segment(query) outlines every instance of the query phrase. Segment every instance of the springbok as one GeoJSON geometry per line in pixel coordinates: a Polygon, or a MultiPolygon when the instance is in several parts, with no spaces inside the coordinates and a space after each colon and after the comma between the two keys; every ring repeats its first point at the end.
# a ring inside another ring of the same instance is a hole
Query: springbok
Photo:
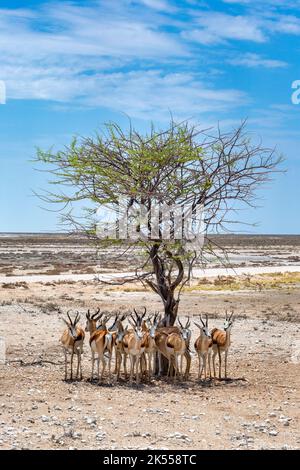
{"type": "Polygon", "coordinates": [[[70,364],[71,368],[70,377],[71,381],[73,378],[73,358],[75,353],[77,356],[77,366],[76,377],[77,379],[80,370],[80,379],[82,379],[82,370],[81,357],[83,349],[83,345],[85,334],[83,329],[77,325],[80,319],[80,314],[77,312],[73,322],[71,318],[68,311],[67,314],[69,321],[63,319],[67,326],[62,335],[60,341],[63,345],[65,360],[65,380],[67,380],[67,353],[70,352],[71,356],[70,364]]]}
{"type": "Polygon", "coordinates": [[[186,359],[186,368],[184,376],[185,379],[188,379],[190,369],[191,361],[191,357],[188,345],[189,345],[190,336],[190,330],[188,329],[190,325],[190,320],[188,320],[186,326],[187,327],[169,326],[164,326],[157,328],[155,337],[155,341],[159,354],[159,375],[161,375],[162,369],[162,360],[161,355],[168,359],[168,376],[172,365],[175,370],[176,374],[177,373],[175,361],[175,356],[181,355],[178,351],[178,347],[181,348],[186,359]],[[176,348],[176,354],[174,353],[176,348]]]}
{"type": "Polygon", "coordinates": [[[140,379],[140,369],[142,356],[144,352],[145,348],[146,338],[146,334],[143,328],[144,323],[143,322],[146,312],[146,308],[144,312],[141,316],[135,310],[136,318],[135,320],[133,316],[131,316],[132,322],[129,318],[128,320],[133,329],[133,331],[126,334],[123,339],[123,345],[125,353],[129,355],[131,364],[130,373],[130,384],[132,384],[134,371],[136,368],[136,383],[138,386],[140,379]]]}
{"type": "Polygon", "coordinates": [[[120,374],[122,359],[122,355],[123,357],[123,363],[125,379],[127,379],[127,366],[126,368],[127,360],[127,354],[125,351],[123,343],[124,337],[129,333],[133,331],[133,330],[129,332],[128,329],[128,324],[124,329],[123,322],[125,318],[124,314],[117,322],[117,330],[115,343],[116,355],[116,368],[117,380],[121,379],[120,378],[120,374]]]}
{"type": "Polygon", "coordinates": [[[96,325],[97,321],[102,318],[103,314],[99,314],[99,308],[95,315],[90,316],[89,310],[86,316],[87,320],[86,327],[86,331],[90,331],[90,339],[89,341],[91,349],[92,357],[92,362],[91,381],[93,380],[94,374],[94,364],[96,359],[97,361],[97,373],[98,381],[101,382],[103,378],[106,366],[106,360],[104,354],[107,352],[109,356],[109,380],[110,378],[110,367],[112,350],[113,336],[112,332],[108,330],[106,324],[108,320],[109,316],[105,316],[101,321],[101,323],[97,328],[96,325]],[[100,375],[100,362],[101,360],[102,366],[101,378],[100,375]],[[97,352],[97,359],[94,357],[97,352]]]}
{"type": "Polygon", "coordinates": [[[200,319],[202,326],[196,322],[193,323],[200,329],[200,336],[196,340],[194,344],[195,349],[198,355],[199,365],[198,379],[200,380],[204,369],[204,378],[206,381],[207,373],[207,360],[208,358],[209,372],[211,378],[211,350],[212,342],[211,335],[208,329],[208,315],[206,315],[206,322],[204,323],[200,314],[200,319]],[[202,368],[201,365],[201,359],[202,361],[202,368]]]}
{"type": "MultiPolygon", "coordinates": [[[[190,329],[188,327],[187,329],[187,337],[186,341],[187,349],[188,353],[190,350],[190,342],[192,333],[190,329]]],[[[183,359],[185,356],[186,355],[181,355],[180,358],[180,373],[182,377],[183,375],[183,359]]],[[[177,319],[181,329],[181,332],[184,328],[180,321],[179,317],[178,315],[178,319],[177,319]]],[[[189,325],[190,327],[190,323],[189,321],[189,325]]]]}
{"type": "Polygon", "coordinates": [[[108,357],[108,367],[109,381],[111,377],[111,361],[113,353],[115,349],[115,344],[117,332],[117,329],[118,315],[116,315],[113,324],[109,327],[106,326],[106,322],[108,319],[108,317],[105,317],[105,319],[100,327],[102,330],[102,328],[106,330],[105,341],[106,339],[106,348],[105,353],[107,353],[108,357]]]}
{"type": "Polygon", "coordinates": [[[85,331],[90,333],[90,336],[97,328],[97,322],[102,318],[103,314],[104,313],[100,313],[100,309],[98,308],[96,312],[92,316],[89,309],[88,308],[88,312],[86,314],[86,322],[85,331]]]}
{"type": "Polygon", "coordinates": [[[159,312],[156,312],[153,319],[148,318],[148,321],[150,325],[150,327],[147,332],[145,347],[145,354],[147,359],[148,365],[148,372],[149,378],[150,380],[155,370],[155,361],[157,349],[155,341],[156,330],[157,330],[159,323],[161,319],[159,312]]]}
{"type": "Polygon", "coordinates": [[[211,334],[212,340],[213,360],[213,364],[214,378],[216,378],[215,365],[215,358],[218,353],[219,360],[219,379],[221,379],[221,355],[224,351],[225,355],[225,380],[227,377],[227,362],[228,352],[231,342],[230,340],[231,330],[233,323],[233,310],[229,317],[226,310],[224,325],[222,330],[216,328],[212,329],[211,334]]]}
{"type": "MultiPolygon", "coordinates": [[[[174,382],[177,377],[177,373],[179,370],[179,363],[178,359],[186,355],[187,352],[189,352],[189,344],[191,335],[191,331],[189,330],[190,324],[190,319],[188,319],[185,326],[183,326],[178,316],[178,322],[180,326],[179,329],[179,333],[172,333],[167,337],[166,344],[167,349],[170,351],[171,358],[173,359],[174,373],[174,382]]],[[[168,376],[170,372],[171,361],[169,359],[169,363],[168,376]]]]}

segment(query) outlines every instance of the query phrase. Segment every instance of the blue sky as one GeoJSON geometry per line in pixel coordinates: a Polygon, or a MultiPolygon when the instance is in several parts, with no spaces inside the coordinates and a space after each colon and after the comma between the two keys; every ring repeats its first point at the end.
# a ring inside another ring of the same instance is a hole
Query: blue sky
{"type": "Polygon", "coordinates": [[[258,228],[248,230],[253,233],[300,233],[299,202],[300,198],[299,169],[300,105],[291,104],[292,82],[300,78],[299,56],[300,42],[300,0],[250,0],[181,1],[167,0],[33,1],[0,0],[0,79],[6,83],[7,103],[0,106],[0,231],[39,231],[58,230],[57,214],[44,211],[31,191],[47,187],[47,175],[34,170],[31,160],[37,145],[46,149],[53,145],[59,148],[70,141],[72,134],[90,135],[105,122],[112,119],[126,126],[126,112],[141,131],[147,128],[151,119],[162,127],[168,122],[170,109],[176,119],[191,119],[205,128],[219,123],[224,130],[247,117],[250,134],[262,138],[264,145],[277,147],[286,157],[286,174],[277,175],[273,184],[261,192],[263,207],[243,214],[244,221],[259,222],[258,228]]]}

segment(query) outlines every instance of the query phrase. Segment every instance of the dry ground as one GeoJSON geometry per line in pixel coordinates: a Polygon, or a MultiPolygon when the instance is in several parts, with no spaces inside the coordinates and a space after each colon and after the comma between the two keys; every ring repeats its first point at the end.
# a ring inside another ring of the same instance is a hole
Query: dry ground
{"type": "MultiPolygon", "coordinates": [[[[108,385],[106,380],[102,387],[87,380],[90,373],[90,351],[86,341],[84,355],[84,380],[80,382],[63,382],[63,357],[58,341],[63,325],[60,313],[54,310],[59,303],[62,311],[79,305],[73,299],[81,293],[81,302],[92,307],[100,304],[103,309],[124,309],[146,305],[151,312],[160,306],[154,295],[140,292],[108,291],[104,288],[99,288],[94,300],[90,296],[95,290],[93,283],[63,284],[53,285],[32,285],[28,288],[0,289],[1,299],[14,296],[11,306],[6,299],[0,309],[0,335],[6,338],[8,365],[0,365],[0,448],[103,448],[107,449],[154,448],[162,449],[233,448],[300,448],[299,421],[299,377],[300,343],[298,315],[300,304],[300,289],[229,292],[188,292],[183,296],[182,312],[191,315],[207,312],[211,315],[210,325],[222,326],[222,318],[214,312],[223,312],[225,307],[234,306],[237,316],[232,333],[232,346],[229,358],[229,374],[232,380],[227,382],[206,383],[197,381],[197,358],[193,355],[190,381],[177,384],[169,383],[165,380],[144,384],[137,388],[124,383],[108,385]],[[39,306],[23,301],[29,296],[36,297],[39,306]],[[60,299],[63,291],[72,300],[60,299]]],[[[83,313],[86,307],[78,307],[83,313]]]]}
{"type": "MultiPolygon", "coordinates": [[[[234,278],[223,278],[195,280],[183,293],[180,311],[182,316],[209,313],[210,326],[221,326],[225,309],[233,307],[237,318],[232,331],[232,345],[229,356],[229,382],[201,382],[197,381],[197,358],[193,355],[190,381],[176,384],[164,380],[145,383],[138,387],[131,387],[125,382],[98,385],[88,381],[91,368],[88,340],[85,344],[83,364],[84,379],[80,382],[64,382],[63,356],[58,340],[64,327],[61,318],[68,309],[80,310],[83,316],[88,307],[111,311],[126,311],[144,306],[151,312],[162,308],[156,295],[134,284],[122,288],[102,286],[93,281],[79,282],[9,283],[10,276],[31,273],[92,272],[96,265],[92,251],[82,245],[82,240],[71,241],[63,237],[0,237],[0,275],[7,275],[7,282],[0,284],[0,337],[4,337],[7,348],[7,363],[0,366],[0,448],[58,449],[73,448],[135,449],[140,448],[167,449],[238,449],[283,448],[292,449],[300,447],[299,421],[300,323],[300,276],[296,273],[234,278]]],[[[286,237],[231,237],[221,240],[231,251],[231,260],[235,266],[271,266],[297,264],[300,259],[300,236],[286,237]]],[[[128,263],[118,265],[103,251],[100,265],[112,270],[130,269],[128,263]]],[[[196,327],[193,332],[193,342],[196,335],[196,327]]]]}
{"type": "MultiPolygon", "coordinates": [[[[52,234],[21,234],[12,236],[11,234],[0,234],[0,275],[13,276],[32,274],[42,274],[53,275],[64,273],[86,274],[106,270],[110,271],[131,270],[144,263],[145,259],[139,249],[126,251],[128,256],[124,256],[125,247],[114,248],[113,253],[110,248],[104,248],[97,250],[87,243],[86,239],[76,236],[52,234]]],[[[300,235],[271,236],[257,235],[228,235],[211,236],[217,255],[222,257],[223,252],[215,247],[220,246],[225,249],[229,257],[231,266],[272,266],[300,264],[300,235]]],[[[210,267],[222,267],[220,259],[210,257],[210,267]]]]}

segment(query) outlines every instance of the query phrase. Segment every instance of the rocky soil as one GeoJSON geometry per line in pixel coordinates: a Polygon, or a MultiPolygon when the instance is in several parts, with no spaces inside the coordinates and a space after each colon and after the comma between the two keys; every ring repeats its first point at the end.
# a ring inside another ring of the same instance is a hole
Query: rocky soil
{"type": "MultiPolygon", "coordinates": [[[[299,423],[299,393],[300,327],[299,322],[265,316],[261,313],[255,300],[251,299],[258,314],[238,315],[232,331],[232,345],[229,357],[229,381],[206,382],[197,380],[197,357],[193,355],[191,376],[188,382],[173,383],[164,379],[131,387],[124,381],[116,383],[115,377],[109,385],[107,377],[102,385],[88,381],[91,368],[89,346],[86,340],[83,363],[84,380],[71,382],[63,380],[63,355],[58,342],[63,326],[61,313],[42,310],[29,304],[14,303],[0,307],[0,336],[5,338],[7,349],[7,365],[0,365],[0,449],[210,449],[294,449],[300,447],[299,423]]],[[[129,305],[141,304],[141,294],[126,293],[129,305]]],[[[210,326],[222,326],[221,314],[211,315],[210,326]]],[[[244,300],[236,296],[237,305],[244,300]]],[[[299,308],[299,303],[295,302],[294,308],[299,308]]],[[[154,308],[150,301],[148,308],[154,308]]],[[[197,333],[195,328],[193,340],[197,333]]]]}

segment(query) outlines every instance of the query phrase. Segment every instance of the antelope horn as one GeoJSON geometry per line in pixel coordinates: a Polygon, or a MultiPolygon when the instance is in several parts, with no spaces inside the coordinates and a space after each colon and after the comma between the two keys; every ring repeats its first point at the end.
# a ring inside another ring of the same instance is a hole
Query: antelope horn
{"type": "Polygon", "coordinates": [[[140,319],[143,320],[146,314],[146,312],[145,312],[141,315],[140,319]]]}
{"type": "Polygon", "coordinates": [[[206,327],[208,327],[208,316],[206,313],[206,327]]]}
{"type": "Polygon", "coordinates": [[[179,315],[178,318],[177,318],[180,326],[181,326],[182,329],[183,327],[183,326],[179,318],[179,315]]]}
{"type": "Polygon", "coordinates": [[[201,315],[199,315],[200,320],[203,326],[205,327],[205,324],[203,320],[201,315]]]}
{"type": "Polygon", "coordinates": [[[96,312],[93,314],[91,318],[94,319],[96,318],[94,317],[98,317],[97,316],[100,312],[100,308],[98,308],[96,312]]]}
{"type": "Polygon", "coordinates": [[[115,319],[110,329],[112,329],[116,324],[118,320],[118,314],[117,316],[116,314],[115,319]]]}
{"type": "Polygon", "coordinates": [[[67,315],[69,320],[71,324],[72,326],[73,324],[73,323],[70,317],[69,312],[68,310],[67,315]]]}
{"type": "Polygon", "coordinates": [[[133,309],[135,314],[138,319],[139,315],[136,310],[135,308],[133,309]]]}

